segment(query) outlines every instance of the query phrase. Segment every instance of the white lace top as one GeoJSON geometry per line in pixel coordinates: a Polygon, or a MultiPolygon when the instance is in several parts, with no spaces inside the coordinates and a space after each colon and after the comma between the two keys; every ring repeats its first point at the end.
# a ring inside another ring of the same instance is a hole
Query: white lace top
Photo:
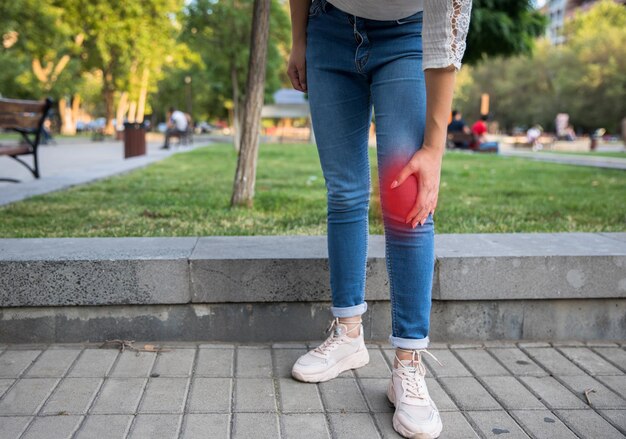
{"type": "Polygon", "coordinates": [[[397,20],[414,14],[423,9],[423,26],[422,31],[423,53],[423,69],[448,67],[452,65],[458,70],[461,66],[461,62],[466,46],[466,37],[469,26],[472,0],[327,0],[332,4],[343,11],[360,17],[377,20],[397,20]]]}

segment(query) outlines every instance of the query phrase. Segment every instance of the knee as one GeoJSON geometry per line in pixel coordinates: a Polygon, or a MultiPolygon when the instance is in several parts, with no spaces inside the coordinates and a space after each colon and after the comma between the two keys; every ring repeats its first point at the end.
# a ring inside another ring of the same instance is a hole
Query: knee
{"type": "Polygon", "coordinates": [[[369,190],[363,189],[358,190],[328,190],[328,209],[329,213],[367,213],[369,206],[369,190]]]}

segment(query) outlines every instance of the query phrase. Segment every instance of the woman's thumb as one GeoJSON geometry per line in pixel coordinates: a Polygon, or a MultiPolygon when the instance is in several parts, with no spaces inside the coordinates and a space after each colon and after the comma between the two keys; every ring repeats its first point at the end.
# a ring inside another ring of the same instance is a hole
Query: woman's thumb
{"type": "Polygon", "coordinates": [[[416,165],[411,162],[406,165],[403,168],[400,172],[392,182],[390,188],[393,189],[403,184],[408,177],[413,174],[417,171],[416,165]]]}

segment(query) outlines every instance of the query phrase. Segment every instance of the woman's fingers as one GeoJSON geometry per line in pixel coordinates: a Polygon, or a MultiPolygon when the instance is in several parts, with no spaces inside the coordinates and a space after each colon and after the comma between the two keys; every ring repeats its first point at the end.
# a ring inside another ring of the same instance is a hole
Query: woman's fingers
{"type": "Polygon", "coordinates": [[[417,165],[412,161],[405,166],[403,168],[400,172],[395,178],[392,182],[390,188],[393,189],[403,184],[406,179],[411,175],[416,173],[417,169],[417,165]]]}
{"type": "Polygon", "coordinates": [[[304,65],[298,67],[298,75],[299,79],[302,89],[301,91],[306,92],[307,88],[306,69],[304,65]]]}
{"type": "Polygon", "coordinates": [[[290,64],[287,72],[290,80],[294,89],[301,91],[304,91],[302,85],[300,81],[300,76],[298,72],[298,70],[295,64],[290,64]]]}

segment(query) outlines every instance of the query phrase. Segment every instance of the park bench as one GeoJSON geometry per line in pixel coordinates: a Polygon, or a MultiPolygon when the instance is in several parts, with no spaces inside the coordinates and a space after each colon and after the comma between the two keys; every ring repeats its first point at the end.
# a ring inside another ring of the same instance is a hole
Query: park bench
{"type": "MultiPolygon", "coordinates": [[[[48,99],[41,101],[6,99],[0,99],[0,128],[9,131],[18,132],[21,136],[21,141],[16,144],[0,144],[0,156],[7,156],[17,161],[26,167],[33,175],[36,179],[40,177],[38,157],[38,149],[40,142],[44,122],[52,105],[52,100],[48,99]],[[27,155],[33,155],[33,164],[32,166],[22,159],[21,157],[27,155]]],[[[19,182],[19,180],[7,178],[0,178],[0,181],[15,182],[19,182]]]]}
{"type": "Polygon", "coordinates": [[[447,147],[450,149],[456,148],[458,144],[466,144],[466,149],[471,147],[474,142],[474,138],[473,134],[469,133],[459,132],[449,132],[447,135],[447,147]]]}

